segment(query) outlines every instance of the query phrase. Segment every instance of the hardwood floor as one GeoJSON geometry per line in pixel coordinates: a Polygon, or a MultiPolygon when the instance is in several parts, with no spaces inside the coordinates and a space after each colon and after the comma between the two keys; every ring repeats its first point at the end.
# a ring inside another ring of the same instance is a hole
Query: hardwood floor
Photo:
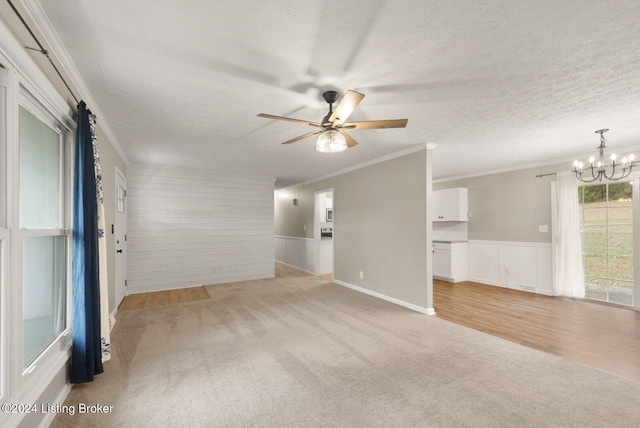
{"type": "Polygon", "coordinates": [[[209,296],[204,286],[172,290],[146,293],[134,294],[125,297],[117,310],[122,311],[140,309],[154,307],[164,306],[172,304],[190,302],[200,300],[209,299],[209,296]]]}
{"type": "Polygon", "coordinates": [[[546,352],[622,377],[640,382],[640,312],[628,308],[585,300],[545,296],[470,282],[464,282],[455,284],[434,280],[434,305],[437,317],[546,352]]]}

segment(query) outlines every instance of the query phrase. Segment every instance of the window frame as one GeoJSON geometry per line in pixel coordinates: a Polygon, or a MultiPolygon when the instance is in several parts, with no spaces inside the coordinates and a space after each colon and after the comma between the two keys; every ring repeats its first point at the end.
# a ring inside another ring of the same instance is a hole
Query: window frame
{"type": "Polygon", "coordinates": [[[10,253],[11,249],[10,230],[0,226],[0,403],[5,403],[11,392],[9,383],[10,379],[10,355],[7,351],[11,349],[11,343],[10,324],[11,320],[10,313],[10,295],[9,291],[10,279],[10,253]]]}
{"type": "Polygon", "coordinates": [[[0,85],[3,89],[0,99],[0,123],[5,131],[0,133],[0,263],[0,403],[7,403],[12,397],[11,381],[12,383],[11,368],[12,357],[10,352],[13,339],[13,334],[11,330],[11,288],[12,284],[11,280],[12,262],[11,256],[12,246],[8,204],[12,178],[11,151],[9,145],[12,135],[12,131],[9,125],[13,117],[14,91],[15,76],[12,68],[5,67],[6,59],[0,54],[0,64],[3,74],[0,78],[0,85]]]}
{"type": "MultiPolygon", "coordinates": [[[[632,276],[632,287],[633,293],[631,305],[608,302],[614,304],[624,307],[640,309],[640,244],[638,241],[640,238],[640,172],[633,172],[627,179],[618,181],[604,180],[592,183],[578,183],[579,192],[583,187],[591,187],[599,185],[606,185],[606,189],[607,211],[609,208],[609,186],[615,184],[619,184],[620,181],[629,182],[632,186],[632,252],[632,265],[633,269],[632,276]]],[[[581,239],[583,243],[581,251],[583,260],[585,256],[583,222],[581,217],[580,222],[580,229],[581,239]]],[[[582,197],[582,192],[579,195],[579,204],[583,204],[582,197]]],[[[608,283],[611,279],[609,274],[606,278],[608,283]]],[[[609,220],[607,220],[607,230],[609,225],[609,220]]],[[[602,300],[592,299],[598,302],[602,300]]],[[[584,274],[586,281],[586,270],[584,274]]]]}
{"type": "Polygon", "coordinates": [[[11,245],[11,317],[10,347],[11,351],[9,366],[14,401],[34,390],[38,391],[43,388],[42,378],[67,361],[71,354],[71,323],[72,309],[71,262],[72,252],[71,229],[73,191],[72,187],[73,157],[73,130],[53,113],[29,86],[26,82],[20,80],[16,89],[17,93],[14,105],[9,107],[13,109],[13,137],[7,144],[7,148],[13,151],[13,169],[8,200],[8,211],[9,227],[13,238],[11,245]],[[23,262],[24,240],[28,238],[47,237],[52,236],[66,236],[65,273],[66,302],[65,309],[65,326],[61,333],[34,359],[23,368],[23,262]],[[60,223],[57,228],[45,229],[23,229],[20,224],[20,148],[19,133],[20,107],[24,108],[53,130],[59,135],[60,170],[60,223]]]}
{"type": "MultiPolygon", "coordinates": [[[[72,225],[72,186],[74,149],[73,144],[76,126],[74,109],[71,100],[58,90],[7,26],[0,19],[0,65],[3,69],[0,78],[0,85],[4,88],[0,97],[0,177],[0,379],[0,404],[25,403],[36,403],[45,391],[56,394],[60,398],[70,391],[71,386],[66,373],[71,354],[71,335],[67,334],[48,347],[36,366],[27,376],[23,376],[21,354],[15,350],[22,347],[22,332],[17,333],[15,327],[22,323],[21,300],[15,297],[21,294],[21,285],[16,278],[16,273],[22,271],[15,254],[18,247],[16,236],[19,229],[19,216],[14,204],[19,193],[19,171],[18,142],[20,97],[30,98],[38,109],[47,113],[43,116],[51,118],[65,134],[65,183],[70,183],[65,188],[65,207],[69,207],[67,224],[72,225]]],[[[0,426],[16,426],[24,420],[26,414],[0,413],[0,426]]],[[[68,269],[67,308],[67,327],[70,323],[72,310],[71,306],[70,273],[68,269]]],[[[71,263],[71,245],[66,259],[71,263]]],[[[38,418],[43,421],[48,418],[44,414],[38,418]]]]}

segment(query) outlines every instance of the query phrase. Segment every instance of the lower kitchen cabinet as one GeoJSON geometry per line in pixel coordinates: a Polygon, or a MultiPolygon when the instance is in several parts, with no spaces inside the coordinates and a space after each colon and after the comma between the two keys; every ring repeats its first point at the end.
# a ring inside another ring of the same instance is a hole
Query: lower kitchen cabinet
{"type": "Polygon", "coordinates": [[[468,280],[468,246],[467,242],[433,242],[433,278],[450,282],[459,282],[468,280]]]}

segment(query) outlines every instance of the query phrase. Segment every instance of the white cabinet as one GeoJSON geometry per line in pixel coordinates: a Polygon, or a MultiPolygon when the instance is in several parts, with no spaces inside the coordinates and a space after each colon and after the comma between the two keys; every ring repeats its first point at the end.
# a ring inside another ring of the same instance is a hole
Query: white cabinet
{"type": "Polygon", "coordinates": [[[433,278],[451,282],[459,282],[468,280],[468,246],[467,242],[433,242],[433,278]]]}
{"type": "Polygon", "coordinates": [[[432,192],[433,215],[432,219],[434,222],[455,221],[460,221],[464,222],[468,221],[468,190],[465,188],[453,188],[449,189],[439,190],[432,192]]]}
{"type": "Polygon", "coordinates": [[[441,278],[447,278],[451,277],[451,259],[450,244],[437,244],[433,243],[433,276],[441,278]]]}

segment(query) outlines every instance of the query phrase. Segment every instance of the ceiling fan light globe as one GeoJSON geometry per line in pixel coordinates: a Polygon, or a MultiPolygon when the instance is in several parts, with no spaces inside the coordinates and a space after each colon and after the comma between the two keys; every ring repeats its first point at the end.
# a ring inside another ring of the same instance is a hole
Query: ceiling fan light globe
{"type": "Polygon", "coordinates": [[[328,130],[321,133],[318,137],[316,141],[315,149],[320,152],[325,153],[334,153],[343,151],[347,149],[346,139],[341,133],[335,130],[328,130]]]}

